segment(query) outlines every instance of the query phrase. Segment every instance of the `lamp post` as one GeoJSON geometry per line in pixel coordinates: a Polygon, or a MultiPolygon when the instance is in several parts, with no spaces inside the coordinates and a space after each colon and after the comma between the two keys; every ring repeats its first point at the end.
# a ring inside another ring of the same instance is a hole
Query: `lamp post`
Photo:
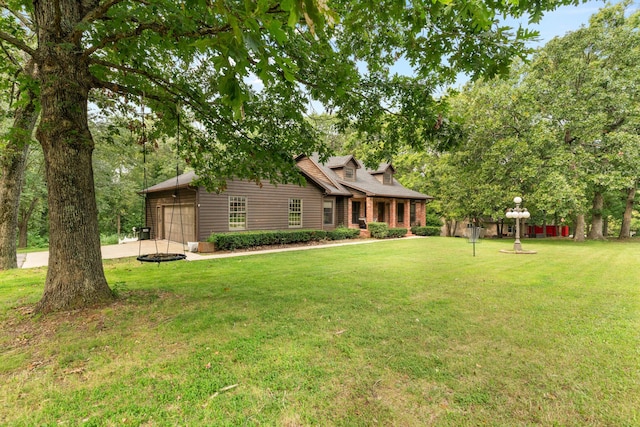
{"type": "Polygon", "coordinates": [[[522,201],[522,197],[515,197],[513,200],[515,204],[515,208],[510,208],[506,213],[506,218],[514,218],[516,222],[516,230],[514,246],[514,252],[522,252],[522,246],[520,240],[520,219],[525,218],[529,218],[530,214],[526,208],[521,208],[520,205],[522,201]]]}

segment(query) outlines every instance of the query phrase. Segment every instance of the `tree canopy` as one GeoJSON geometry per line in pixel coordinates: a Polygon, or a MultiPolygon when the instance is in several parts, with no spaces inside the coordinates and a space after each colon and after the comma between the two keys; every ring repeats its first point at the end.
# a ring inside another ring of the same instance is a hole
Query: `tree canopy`
{"type": "MultiPolygon", "coordinates": [[[[465,87],[461,93],[450,95],[448,118],[460,125],[458,143],[448,152],[409,162],[416,168],[416,161],[429,165],[421,170],[438,171],[431,179],[432,188],[425,190],[443,201],[442,212],[445,217],[459,219],[478,216],[499,219],[515,195],[523,196],[537,224],[553,218],[577,225],[585,216],[591,219],[590,238],[603,238],[604,218],[610,211],[618,216],[624,211],[624,223],[630,224],[635,191],[640,175],[640,113],[638,99],[640,84],[640,11],[629,11],[630,2],[607,6],[591,17],[589,26],[556,38],[537,51],[528,63],[515,64],[506,79],[481,79],[465,87]]],[[[630,236],[628,226],[622,235],[630,236]]],[[[577,237],[583,237],[584,233],[576,232],[577,237]]]]}

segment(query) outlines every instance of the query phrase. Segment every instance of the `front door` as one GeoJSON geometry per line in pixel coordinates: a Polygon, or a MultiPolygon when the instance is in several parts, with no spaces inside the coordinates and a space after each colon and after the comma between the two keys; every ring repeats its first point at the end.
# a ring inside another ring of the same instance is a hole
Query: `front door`
{"type": "Polygon", "coordinates": [[[385,203],[378,203],[377,206],[377,212],[378,216],[377,221],[380,222],[385,222],[385,203]]]}
{"type": "Polygon", "coordinates": [[[351,223],[354,224],[359,224],[360,212],[360,202],[354,202],[356,201],[352,202],[352,214],[351,223]]]}

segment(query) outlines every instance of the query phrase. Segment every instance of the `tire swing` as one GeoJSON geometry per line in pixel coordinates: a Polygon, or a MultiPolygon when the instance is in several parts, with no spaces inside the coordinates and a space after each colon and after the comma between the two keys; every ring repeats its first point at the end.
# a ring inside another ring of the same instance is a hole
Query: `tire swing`
{"type": "MultiPolygon", "coordinates": [[[[148,254],[141,254],[142,241],[139,237],[139,254],[136,259],[141,262],[156,263],[166,262],[177,261],[186,259],[186,254],[184,250],[184,241],[183,244],[183,253],[173,253],[169,252],[170,246],[170,241],[167,237],[167,245],[165,253],[158,250],[157,231],[154,239],[156,252],[148,254]]],[[[147,201],[148,193],[148,189],[146,163],[146,146],[147,142],[146,131],[144,107],[144,99],[143,97],[141,116],[142,135],[141,140],[141,144],[143,148],[143,171],[144,175],[143,206],[143,212],[145,224],[152,215],[147,215],[147,211],[151,214],[151,208],[147,201]]],[[[178,161],[176,158],[176,182],[174,191],[172,195],[173,199],[169,232],[168,236],[171,236],[171,229],[173,225],[173,216],[176,210],[176,206],[180,206],[179,185],[179,170],[178,161]]],[[[178,154],[180,146],[180,112],[177,108],[177,123],[176,142],[178,154]]],[[[184,234],[182,222],[182,213],[180,216],[181,239],[184,240],[184,234]]],[[[150,232],[150,227],[146,226],[146,230],[150,232]]]]}

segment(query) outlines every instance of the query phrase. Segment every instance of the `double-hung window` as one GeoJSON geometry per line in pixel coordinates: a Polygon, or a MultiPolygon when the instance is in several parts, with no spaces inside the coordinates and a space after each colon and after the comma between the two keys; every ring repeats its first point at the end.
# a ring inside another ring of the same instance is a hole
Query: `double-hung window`
{"type": "Polygon", "coordinates": [[[333,225],[334,223],[333,205],[333,201],[324,201],[323,204],[323,224],[326,225],[333,225]]]}
{"type": "Polygon", "coordinates": [[[245,230],[247,227],[247,198],[244,196],[229,196],[229,230],[245,230]]]}
{"type": "Polygon", "coordinates": [[[355,170],[353,167],[347,166],[344,170],[344,179],[348,181],[355,181],[355,170]]]}
{"type": "Polygon", "coordinates": [[[302,227],[302,199],[296,198],[289,198],[288,219],[288,226],[291,228],[297,228],[302,227]]]}
{"type": "Polygon", "coordinates": [[[383,184],[387,185],[391,185],[393,182],[392,178],[392,174],[389,172],[384,172],[383,177],[383,184]]]}

